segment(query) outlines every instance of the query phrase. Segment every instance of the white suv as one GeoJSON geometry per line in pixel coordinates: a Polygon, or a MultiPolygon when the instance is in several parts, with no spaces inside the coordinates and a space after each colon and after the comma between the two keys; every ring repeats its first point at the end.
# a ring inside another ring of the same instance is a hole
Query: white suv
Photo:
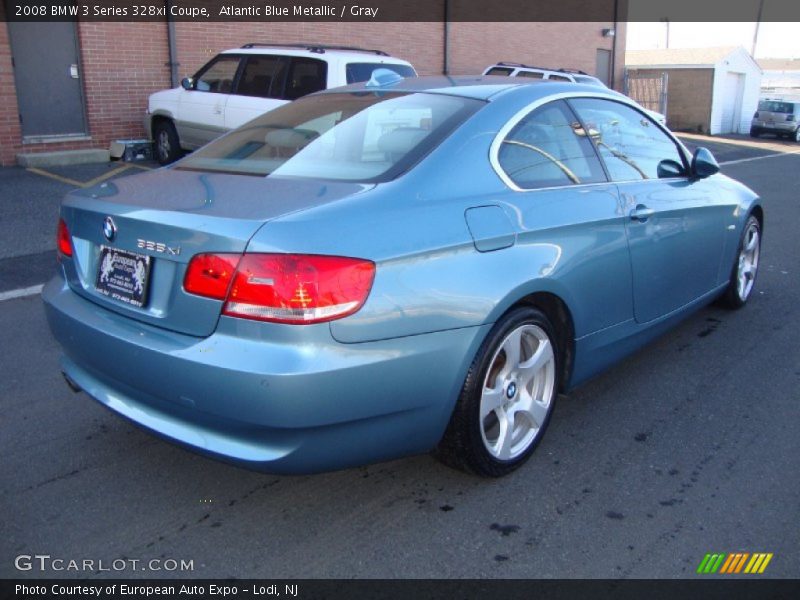
{"type": "Polygon", "coordinates": [[[301,44],[264,44],[250,43],[239,48],[224,51],[211,60],[192,77],[183,78],[180,87],[155,93],[150,96],[144,123],[145,129],[155,142],[155,155],[160,164],[168,164],[179,158],[183,150],[192,150],[274,108],[305,95],[325,89],[368,80],[376,68],[388,69],[403,77],[415,77],[416,72],[410,63],[390,56],[382,51],[340,46],[301,44]]]}
{"type": "MultiPolygon", "coordinates": [[[[501,62],[488,67],[482,75],[509,76],[579,83],[606,88],[608,87],[598,78],[579,70],[563,69],[552,69],[528,66],[520,63],[501,62]]],[[[641,107],[647,114],[662,125],[666,126],[666,118],[664,114],[641,107]]]]}

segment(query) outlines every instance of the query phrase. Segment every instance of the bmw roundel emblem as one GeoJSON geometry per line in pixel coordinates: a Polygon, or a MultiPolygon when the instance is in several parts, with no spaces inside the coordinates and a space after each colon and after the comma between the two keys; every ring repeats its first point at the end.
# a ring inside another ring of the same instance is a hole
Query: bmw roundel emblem
{"type": "Polygon", "coordinates": [[[105,237],[108,241],[112,241],[114,238],[117,231],[117,228],[113,220],[109,215],[104,219],[103,226],[103,233],[105,237]]]}

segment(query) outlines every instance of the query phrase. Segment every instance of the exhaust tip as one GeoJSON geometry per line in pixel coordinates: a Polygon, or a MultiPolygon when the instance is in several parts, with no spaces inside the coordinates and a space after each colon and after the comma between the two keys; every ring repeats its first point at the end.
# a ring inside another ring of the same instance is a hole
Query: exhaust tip
{"type": "Polygon", "coordinates": [[[62,371],[62,375],[65,381],[69,387],[74,393],[78,393],[82,391],[82,388],[69,377],[66,373],[62,371]]]}

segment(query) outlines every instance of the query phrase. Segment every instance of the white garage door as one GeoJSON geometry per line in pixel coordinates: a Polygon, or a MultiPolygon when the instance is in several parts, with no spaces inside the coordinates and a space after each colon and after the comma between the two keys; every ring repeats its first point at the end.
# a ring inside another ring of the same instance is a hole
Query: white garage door
{"type": "Polygon", "coordinates": [[[744,88],[744,73],[725,73],[722,89],[722,110],[721,129],[720,133],[738,133],[741,119],[741,107],[744,88]]]}

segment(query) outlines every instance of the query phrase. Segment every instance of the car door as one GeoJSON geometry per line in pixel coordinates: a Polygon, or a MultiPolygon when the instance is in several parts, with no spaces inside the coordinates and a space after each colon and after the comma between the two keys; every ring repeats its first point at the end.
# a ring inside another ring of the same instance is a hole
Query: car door
{"type": "Polygon", "coordinates": [[[225,132],[225,108],[235,83],[241,60],[241,56],[224,54],[218,56],[202,68],[193,79],[191,88],[182,92],[178,107],[178,113],[175,123],[182,144],[190,148],[196,148],[210,141],[225,132]]]}
{"type": "Polygon", "coordinates": [[[646,115],[634,107],[614,100],[598,98],[574,98],[569,101],[599,153],[612,180],[617,183],[625,215],[633,280],[634,314],[637,322],[645,323],[666,315],[710,292],[717,286],[728,221],[726,215],[733,212],[713,181],[694,179],[688,176],[689,166],[675,141],[646,115]]]}
{"type": "Polygon", "coordinates": [[[285,96],[285,87],[289,69],[290,59],[286,56],[254,54],[245,57],[240,77],[238,79],[235,93],[230,96],[226,104],[224,124],[227,130],[236,128],[268,111],[287,103],[285,96]]]}
{"type": "Polygon", "coordinates": [[[632,319],[633,312],[628,244],[616,185],[608,181],[600,160],[573,113],[564,100],[556,100],[534,109],[498,136],[493,159],[497,172],[513,190],[504,197],[510,204],[517,235],[516,247],[522,249],[531,278],[546,278],[553,281],[568,300],[574,319],[577,336],[583,336],[632,319]]]}

